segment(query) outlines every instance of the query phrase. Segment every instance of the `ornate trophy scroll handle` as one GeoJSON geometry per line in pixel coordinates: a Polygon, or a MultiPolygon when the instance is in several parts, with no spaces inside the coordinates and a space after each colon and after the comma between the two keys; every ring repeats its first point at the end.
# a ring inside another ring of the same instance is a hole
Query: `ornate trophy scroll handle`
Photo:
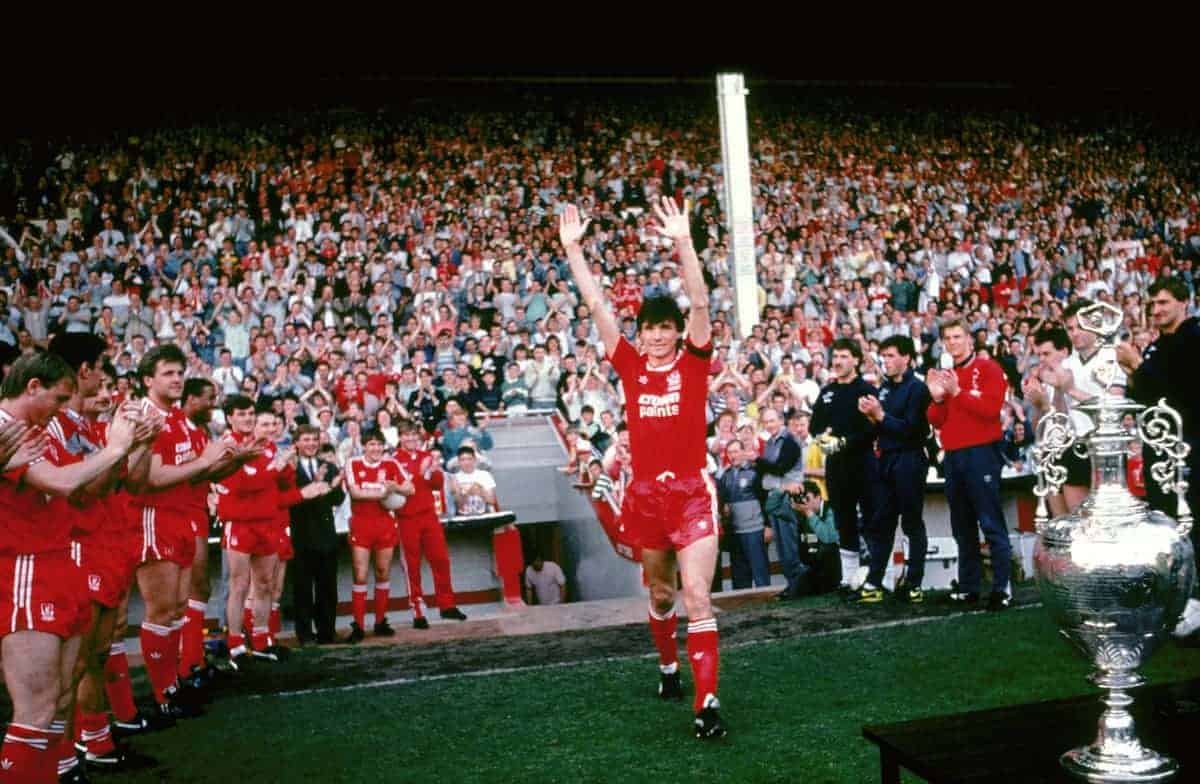
{"type": "Polygon", "coordinates": [[[1185,498],[1189,483],[1184,477],[1187,457],[1191,446],[1182,440],[1182,420],[1180,414],[1162,398],[1157,404],[1142,411],[1137,418],[1138,430],[1141,440],[1158,454],[1165,455],[1166,459],[1153,465],[1150,474],[1165,493],[1175,493],[1178,499],[1177,516],[1178,520],[1177,529],[1186,536],[1193,526],[1193,517],[1185,498]]]}
{"type": "Polygon", "coordinates": [[[1060,461],[1064,453],[1076,444],[1076,433],[1070,415],[1060,412],[1053,412],[1042,417],[1038,424],[1036,442],[1033,451],[1034,466],[1037,479],[1034,492],[1039,499],[1034,523],[1040,532],[1049,519],[1046,496],[1059,493],[1067,478],[1067,469],[1060,461]]]}

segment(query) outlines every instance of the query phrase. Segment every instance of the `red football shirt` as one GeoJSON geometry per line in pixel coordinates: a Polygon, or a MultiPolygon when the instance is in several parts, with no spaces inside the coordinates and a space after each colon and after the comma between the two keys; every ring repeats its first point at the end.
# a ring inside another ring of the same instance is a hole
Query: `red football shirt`
{"type": "MultiPolygon", "coordinates": [[[[46,427],[50,438],[57,442],[56,446],[62,462],[57,464],[66,465],[80,462],[101,449],[99,438],[88,419],[75,412],[63,407],[46,427]]],[[[99,498],[85,497],[78,506],[61,497],[55,497],[48,502],[53,513],[71,519],[72,535],[81,536],[96,531],[105,520],[104,510],[99,498]]]]}
{"type": "MultiPolygon", "coordinates": [[[[347,469],[355,485],[360,488],[371,489],[382,487],[383,483],[389,480],[401,484],[406,480],[403,470],[395,460],[386,457],[377,463],[372,464],[363,457],[351,459],[347,469]]],[[[375,519],[392,520],[392,513],[384,508],[378,500],[352,500],[351,517],[359,519],[375,519]]]]}
{"type": "Polygon", "coordinates": [[[710,360],[712,351],[711,343],[703,347],[696,347],[688,340],[672,362],[666,366],[650,368],[645,355],[638,353],[623,336],[612,353],[611,361],[622,383],[635,479],[653,479],[667,471],[679,477],[705,469],[706,463],[706,422],[705,411],[710,360]]]}
{"type": "MultiPolygon", "coordinates": [[[[24,483],[24,477],[29,465],[0,475],[0,554],[9,555],[62,551],[68,548],[71,520],[50,514],[45,495],[24,483]]],[[[62,464],[63,455],[55,440],[50,440],[44,457],[34,461],[33,465],[45,458],[55,464],[62,464]]],[[[15,417],[0,408],[0,424],[7,424],[15,417]]]]}
{"type": "MultiPolygon", "coordinates": [[[[177,405],[165,410],[159,407],[147,398],[142,401],[146,409],[155,408],[164,418],[164,424],[152,447],[152,454],[160,457],[163,465],[176,466],[183,465],[199,458],[200,454],[195,449],[192,437],[193,426],[177,405]]],[[[136,508],[153,508],[186,515],[193,507],[193,489],[190,483],[183,482],[161,491],[131,496],[131,507],[136,508]]]]}
{"type": "Polygon", "coordinates": [[[397,516],[412,518],[425,513],[436,513],[436,504],[433,493],[434,489],[442,490],[444,479],[442,471],[437,468],[431,471],[428,481],[420,472],[420,465],[432,453],[422,450],[410,453],[402,448],[396,451],[395,458],[406,474],[412,477],[415,492],[408,499],[403,507],[397,512],[397,516]]]}

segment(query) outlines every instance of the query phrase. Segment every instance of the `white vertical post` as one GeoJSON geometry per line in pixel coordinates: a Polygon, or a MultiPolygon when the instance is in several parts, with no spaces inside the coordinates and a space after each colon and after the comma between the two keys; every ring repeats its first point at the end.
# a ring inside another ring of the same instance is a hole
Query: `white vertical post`
{"type": "Polygon", "coordinates": [[[731,268],[736,304],[737,334],[744,338],[758,321],[758,286],[755,257],[749,144],[744,79],[743,74],[717,74],[717,86],[722,148],[722,168],[724,184],[724,204],[730,241],[731,268]]]}

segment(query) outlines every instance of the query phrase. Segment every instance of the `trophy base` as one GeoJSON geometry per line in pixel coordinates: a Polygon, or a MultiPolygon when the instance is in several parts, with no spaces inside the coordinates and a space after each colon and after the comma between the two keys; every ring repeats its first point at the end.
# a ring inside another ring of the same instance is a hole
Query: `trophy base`
{"type": "Polygon", "coordinates": [[[1135,782],[1162,782],[1170,780],[1178,773],[1180,765],[1175,760],[1137,744],[1134,748],[1125,747],[1120,755],[1105,754],[1094,746],[1080,747],[1064,753],[1060,758],[1061,765],[1070,774],[1085,781],[1100,784],[1135,782]]]}

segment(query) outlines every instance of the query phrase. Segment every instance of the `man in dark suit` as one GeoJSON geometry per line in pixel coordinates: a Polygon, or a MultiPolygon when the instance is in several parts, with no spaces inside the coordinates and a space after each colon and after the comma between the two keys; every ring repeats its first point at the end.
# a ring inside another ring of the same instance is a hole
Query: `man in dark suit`
{"type": "Polygon", "coordinates": [[[295,624],[298,640],[303,644],[314,640],[313,624],[316,628],[315,639],[319,644],[335,643],[334,629],[337,603],[337,535],[335,531],[333,510],[342,503],[345,497],[338,469],[334,464],[318,458],[319,432],[314,426],[304,425],[297,429],[296,442],[298,453],[296,483],[300,489],[313,482],[322,481],[330,485],[330,492],[292,506],[290,510],[290,523],[294,551],[293,574],[295,624]]]}
{"type": "Polygon", "coordinates": [[[803,481],[803,465],[800,447],[784,426],[783,414],[772,408],[766,408],[761,416],[762,424],[768,435],[761,457],[754,462],[761,479],[761,486],[766,494],[764,508],[767,521],[773,531],[780,565],[787,582],[787,588],[778,595],[780,599],[798,598],[806,592],[805,567],[800,559],[798,521],[790,505],[788,493],[799,490],[799,483],[803,481]]]}

